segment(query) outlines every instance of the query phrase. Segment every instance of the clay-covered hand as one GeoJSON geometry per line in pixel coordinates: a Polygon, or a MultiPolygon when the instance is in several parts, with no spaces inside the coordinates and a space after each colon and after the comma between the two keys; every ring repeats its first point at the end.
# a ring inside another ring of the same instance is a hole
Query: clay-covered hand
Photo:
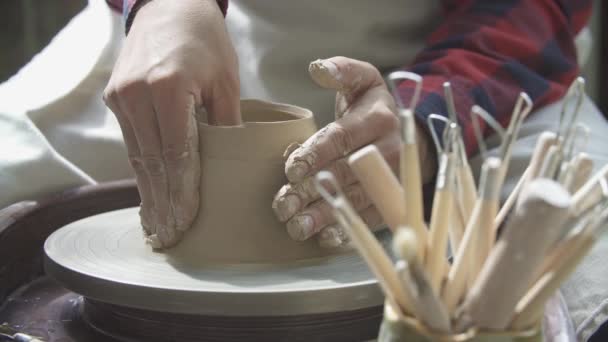
{"type": "Polygon", "coordinates": [[[199,203],[200,162],[197,124],[194,115],[197,109],[204,107],[209,114],[208,120],[211,124],[228,125],[240,125],[238,61],[225,27],[223,16],[215,0],[154,0],[142,6],[135,17],[104,94],[104,99],[109,108],[115,113],[123,134],[131,164],[134,169],[141,198],[140,217],[149,242],[155,248],[169,247],[178,242],[184,230],[188,229],[197,214],[199,203]]]}
{"type": "MultiPolygon", "coordinates": [[[[313,184],[313,177],[319,170],[327,170],[333,173],[341,184],[347,197],[363,219],[372,228],[380,226],[382,219],[347,164],[349,154],[368,144],[373,144],[378,148],[394,171],[398,169],[400,145],[399,124],[394,100],[378,70],[369,63],[343,57],[335,57],[310,63],[309,71],[314,81],[322,87],[337,91],[335,109],[336,120],[319,131],[303,144],[287,152],[289,156],[286,162],[286,173],[289,183],[281,188],[274,199],[273,208],[278,218],[286,224],[289,235],[295,240],[305,240],[317,235],[319,243],[326,247],[337,247],[348,241],[346,234],[335,222],[330,205],[321,199],[313,184]]],[[[427,134],[419,130],[419,138],[420,156],[423,161],[431,156],[427,134]]],[[[425,163],[421,163],[424,180],[431,180],[434,170],[425,170],[425,163]]]]}

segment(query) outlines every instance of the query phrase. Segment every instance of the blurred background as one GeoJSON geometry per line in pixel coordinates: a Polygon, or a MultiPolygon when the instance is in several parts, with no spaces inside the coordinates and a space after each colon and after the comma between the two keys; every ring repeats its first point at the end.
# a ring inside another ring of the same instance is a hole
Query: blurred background
{"type": "MultiPolygon", "coordinates": [[[[50,42],[52,38],[72,17],[86,6],[87,0],[0,0],[0,22],[4,23],[0,35],[0,82],[7,80],[34,56],[39,51],[50,42]]],[[[588,62],[584,67],[583,74],[587,81],[587,92],[601,108],[603,113],[608,116],[608,67],[606,62],[608,58],[608,19],[608,4],[600,0],[595,0],[593,18],[590,25],[594,43],[594,48],[588,62]]]]}

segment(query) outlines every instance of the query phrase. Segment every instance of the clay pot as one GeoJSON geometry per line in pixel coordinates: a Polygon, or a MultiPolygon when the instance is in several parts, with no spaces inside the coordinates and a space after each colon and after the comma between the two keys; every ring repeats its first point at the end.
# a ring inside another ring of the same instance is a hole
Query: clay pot
{"type": "Polygon", "coordinates": [[[295,142],[302,143],[317,130],[310,110],[294,106],[254,100],[242,100],[241,107],[244,125],[235,127],[210,126],[203,122],[199,123],[201,161],[200,204],[199,213],[192,227],[177,246],[166,251],[172,263],[204,264],[211,263],[278,263],[317,257],[327,254],[314,240],[302,242],[293,241],[286,232],[285,225],[277,220],[271,208],[273,196],[287,181],[284,171],[284,152],[289,145],[295,142]]]}

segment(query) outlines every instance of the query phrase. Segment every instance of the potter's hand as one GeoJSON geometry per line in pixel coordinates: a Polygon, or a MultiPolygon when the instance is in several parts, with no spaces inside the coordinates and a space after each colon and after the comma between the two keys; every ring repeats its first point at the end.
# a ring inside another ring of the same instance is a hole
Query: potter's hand
{"type": "MultiPolygon", "coordinates": [[[[319,242],[322,246],[333,247],[341,245],[346,239],[344,232],[335,222],[329,204],[321,200],[313,184],[313,176],[323,168],[333,173],[341,184],[353,206],[370,227],[377,227],[382,223],[382,219],[347,164],[348,155],[365,145],[372,144],[376,145],[395,172],[398,168],[400,143],[399,126],[394,100],[378,70],[368,63],[342,57],[336,57],[325,60],[311,63],[309,71],[312,77],[320,86],[337,91],[335,111],[337,120],[323,128],[290,154],[286,163],[286,174],[290,183],[282,187],[275,197],[273,207],[278,218],[287,224],[287,230],[291,237],[297,240],[305,240],[319,233],[319,242]]],[[[427,133],[419,132],[420,157],[424,161],[429,154],[427,133]]],[[[425,170],[423,165],[423,175],[427,175],[427,180],[432,177],[432,170],[425,170]]]]}
{"type": "Polygon", "coordinates": [[[241,123],[239,107],[239,84],[237,58],[227,33],[222,14],[215,0],[155,0],[144,5],[136,15],[104,94],[104,100],[117,117],[127,146],[130,161],[135,173],[142,202],[140,213],[143,226],[153,247],[158,248],[171,246],[178,242],[183,231],[188,229],[196,215],[199,205],[198,189],[200,169],[197,126],[194,116],[195,110],[203,105],[209,114],[210,124],[237,125],[241,123]]]}

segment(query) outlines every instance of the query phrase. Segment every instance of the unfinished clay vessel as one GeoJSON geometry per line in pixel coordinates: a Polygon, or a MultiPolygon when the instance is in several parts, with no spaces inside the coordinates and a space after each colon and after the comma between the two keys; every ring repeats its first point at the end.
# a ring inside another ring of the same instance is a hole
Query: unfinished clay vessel
{"type": "Polygon", "coordinates": [[[313,115],[309,110],[294,106],[254,100],[241,100],[241,108],[244,126],[208,126],[201,117],[199,127],[201,159],[200,205],[198,217],[177,246],[165,251],[171,258],[171,262],[203,264],[210,263],[278,263],[321,256],[328,253],[317,245],[316,241],[297,242],[289,238],[284,225],[277,220],[271,208],[273,196],[287,180],[284,173],[284,151],[293,142],[303,142],[316,131],[313,115]]]}

